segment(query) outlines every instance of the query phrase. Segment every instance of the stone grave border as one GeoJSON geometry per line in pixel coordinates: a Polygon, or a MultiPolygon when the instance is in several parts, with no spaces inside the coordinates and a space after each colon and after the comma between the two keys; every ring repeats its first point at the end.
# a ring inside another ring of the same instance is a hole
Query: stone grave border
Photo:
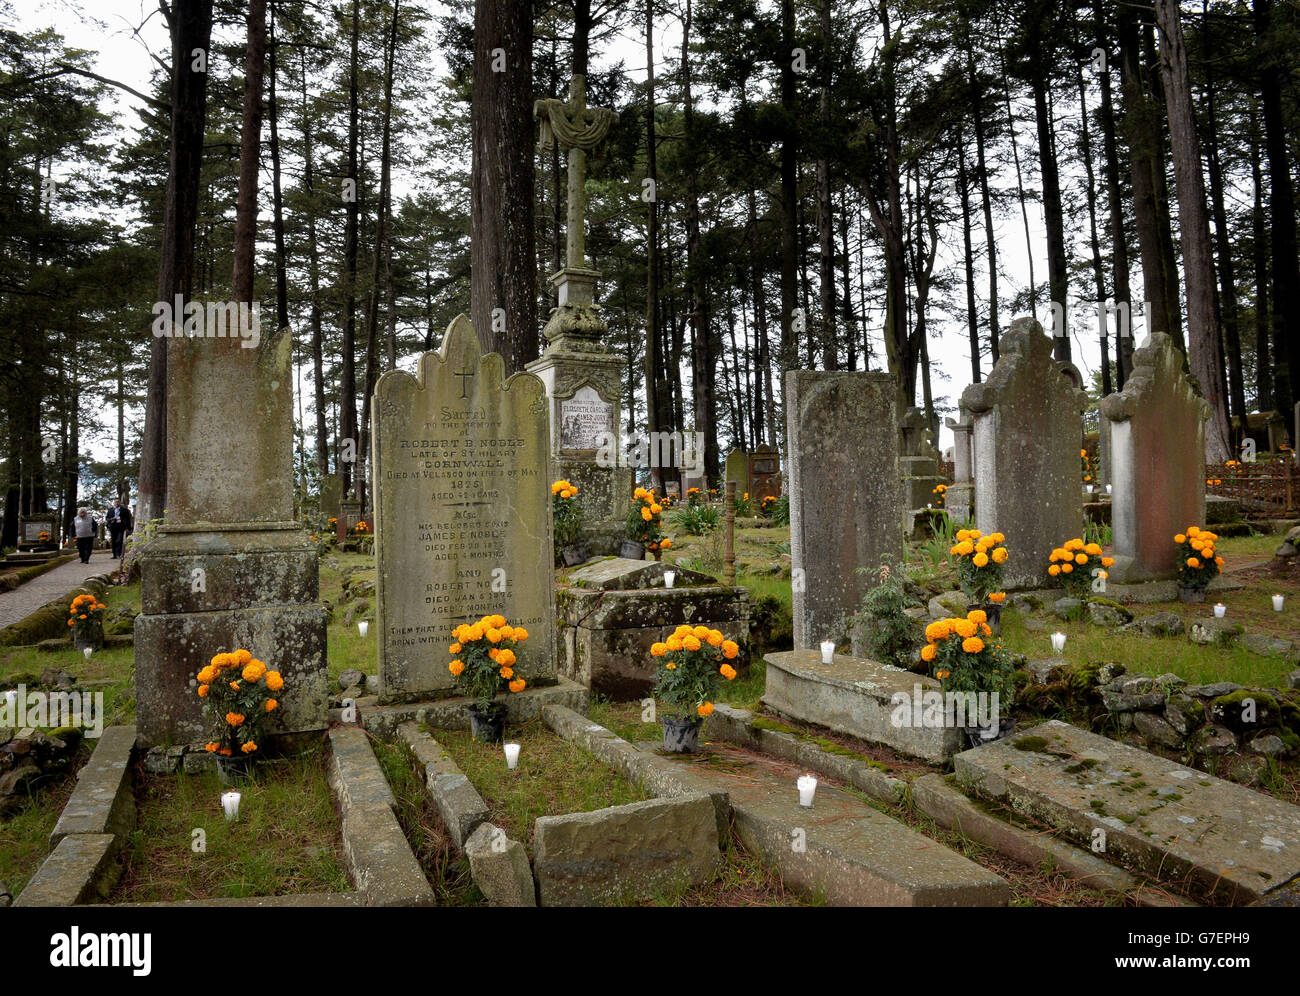
{"type": "Polygon", "coordinates": [[[826,751],[816,743],[785,732],[754,726],[754,712],[719,704],[707,723],[709,736],[768,754],[846,783],[893,808],[912,808],[941,826],[1033,868],[1049,861],[1057,871],[1102,890],[1131,893],[1142,906],[1197,906],[1201,904],[1164,891],[1160,884],[1136,875],[1048,832],[1026,829],[1010,821],[1002,808],[989,804],[978,806],[953,785],[954,776],[931,773],[909,783],[885,774],[865,760],[826,751]]]}
{"type": "Polygon", "coordinates": [[[357,727],[334,727],[328,732],[328,779],[340,819],[343,865],[355,890],[341,893],[304,893],[278,896],[113,904],[106,903],[121,872],[116,858],[137,823],[133,772],[137,751],[135,726],[107,727],[86,764],[79,773],[77,784],[50,837],[53,849],[15,901],[14,906],[64,907],[85,905],[173,907],[194,906],[272,907],[434,906],[435,896],[395,816],[395,801],[364,731],[357,727]]]}
{"type": "MultiPolygon", "coordinates": [[[[535,853],[531,865],[522,842],[508,838],[503,830],[488,822],[489,807],[476,788],[438,741],[421,727],[463,730],[468,727],[462,698],[427,703],[379,706],[371,701],[358,702],[367,728],[378,735],[390,735],[403,747],[420,775],[456,848],[467,856],[473,880],[492,906],[587,906],[650,898],[658,891],[694,883],[708,867],[711,876],[722,864],[719,842],[728,831],[726,798],[692,783],[659,759],[657,776],[646,777],[645,755],[622,740],[636,760],[630,766],[610,765],[619,775],[650,791],[654,799],[586,812],[541,816],[535,823],[535,853]],[[640,843],[644,835],[673,819],[695,825],[695,833],[672,840],[686,849],[668,868],[653,868],[639,891],[608,887],[609,863],[626,864],[634,870],[650,853],[640,843]],[[593,863],[588,847],[616,848],[599,859],[596,874],[589,874],[593,863]],[[629,845],[621,851],[616,845],[625,839],[629,845]]],[[[562,680],[561,685],[528,690],[508,698],[510,722],[538,718],[561,738],[573,742],[572,731],[578,726],[594,726],[577,709],[587,709],[587,688],[562,680]]]]}
{"type": "MultiPolygon", "coordinates": [[[[788,887],[797,893],[824,901],[825,882],[808,872],[807,861],[789,847],[788,826],[757,811],[733,803],[728,793],[712,786],[681,765],[628,742],[602,726],[561,707],[547,707],[542,718],[555,732],[584,748],[596,758],[621,771],[655,796],[676,797],[705,792],[713,798],[721,839],[730,834],[733,823],[755,856],[779,872],[788,887]]],[[[870,796],[896,807],[906,804],[906,784],[888,776],[860,760],[832,754],[788,734],[753,728],[753,713],[717,703],[706,725],[708,736],[758,750],[782,760],[793,761],[837,779],[870,796]]],[[[831,847],[819,852],[819,864],[834,869],[840,883],[858,884],[874,879],[877,869],[831,847]]],[[[1010,894],[1005,886],[992,894],[990,905],[1005,905],[1010,894]]],[[[898,823],[903,834],[920,834],[890,814],[883,814],[898,823]]]]}

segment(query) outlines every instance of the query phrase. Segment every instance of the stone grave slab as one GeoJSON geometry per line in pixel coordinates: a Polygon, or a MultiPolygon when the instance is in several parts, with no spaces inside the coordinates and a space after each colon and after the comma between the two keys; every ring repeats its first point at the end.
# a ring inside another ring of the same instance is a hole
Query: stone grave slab
{"type": "Polygon", "coordinates": [[[447,650],[454,626],[498,613],[529,631],[529,640],[518,648],[518,672],[530,683],[554,681],[554,605],[548,404],[542,380],[526,371],[506,379],[501,356],[482,353],[471,323],[463,315],[451,322],[439,351],[422,355],[416,375],[392,370],[379,377],[372,402],[380,701],[387,703],[442,697],[454,691],[447,650]]]}
{"type": "Polygon", "coordinates": [[[901,554],[903,535],[903,493],[899,466],[900,442],[897,390],[893,379],[885,373],[806,371],[787,371],[784,380],[790,499],[794,646],[806,649],[846,630],[845,618],[859,608],[884,555],[895,559],[901,554]]]}
{"type": "MultiPolygon", "coordinates": [[[[820,651],[796,651],[767,654],[766,689],[762,700],[765,706],[784,715],[876,743],[885,744],[911,756],[942,764],[964,745],[964,730],[946,726],[905,725],[895,724],[896,694],[907,695],[909,704],[916,694],[942,691],[937,680],[863,658],[835,654],[830,665],[822,663],[820,651]]],[[[908,711],[907,720],[911,722],[914,715],[908,711]]]]}
{"type": "Polygon", "coordinates": [[[1107,855],[1136,870],[1170,881],[1182,881],[1194,892],[1217,904],[1242,905],[1258,900],[1300,874],[1300,807],[1056,720],[1020,731],[1008,738],[961,753],[953,760],[959,782],[970,792],[1012,808],[1058,829],[1076,842],[1090,846],[1103,838],[1107,855]]]}

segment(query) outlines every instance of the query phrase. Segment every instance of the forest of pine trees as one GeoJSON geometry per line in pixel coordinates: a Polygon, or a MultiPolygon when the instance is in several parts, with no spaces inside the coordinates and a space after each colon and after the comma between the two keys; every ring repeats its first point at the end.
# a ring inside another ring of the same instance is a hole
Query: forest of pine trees
{"type": "Polygon", "coordinates": [[[1300,6],[1289,0],[542,0],[331,0],[167,0],[140,27],[154,65],[145,91],[96,73],[94,57],[0,0],[0,470],[4,508],[0,546],[14,545],[19,513],[128,498],[147,520],[165,508],[159,410],[167,370],[149,323],[155,300],[243,299],[247,266],[236,261],[242,137],[260,124],[260,152],[252,290],[265,323],[292,327],[298,371],[296,463],[304,496],[332,473],[365,500],[366,465],[340,456],[368,451],[368,395],[379,374],[437,345],[450,319],[463,311],[513,371],[538,354],[555,271],[563,264],[565,165],[560,152],[538,150],[531,100],[566,95],[571,73],[586,73],[589,105],[616,109],[619,122],[588,166],[587,250],[614,348],[624,355],[626,427],[702,431],[711,479],[727,449],[782,441],[781,371],[796,368],[888,370],[936,428],[967,383],[987,376],[1012,318],[1031,313],[1055,332],[1059,359],[1088,358],[1096,397],[1123,386],[1134,341],[1119,334],[1128,312],[1138,341],[1150,330],[1173,335],[1216,413],[1206,433],[1209,460],[1232,456],[1247,412],[1293,413],[1300,391],[1300,279],[1295,188],[1300,179],[1300,6]],[[489,295],[507,302],[504,329],[487,321],[489,295]],[[261,107],[245,79],[259,48],[261,107]],[[488,66],[496,49],[505,51],[506,73],[488,66]]]}

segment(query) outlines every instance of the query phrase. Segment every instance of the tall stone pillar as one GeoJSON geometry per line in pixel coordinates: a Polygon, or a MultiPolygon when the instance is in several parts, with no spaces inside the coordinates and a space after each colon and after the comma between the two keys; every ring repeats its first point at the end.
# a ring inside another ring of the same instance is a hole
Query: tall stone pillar
{"type": "Polygon", "coordinates": [[[327,726],[326,617],[318,600],[318,552],[293,516],[293,450],[291,336],[287,330],[248,349],[249,338],[170,338],[168,343],[167,428],[167,507],[162,526],[141,553],[142,611],[134,623],[138,736],[147,745],[191,743],[208,737],[194,676],[215,654],[244,648],[284,677],[285,685],[270,731],[281,734],[320,730],[327,726]]]}

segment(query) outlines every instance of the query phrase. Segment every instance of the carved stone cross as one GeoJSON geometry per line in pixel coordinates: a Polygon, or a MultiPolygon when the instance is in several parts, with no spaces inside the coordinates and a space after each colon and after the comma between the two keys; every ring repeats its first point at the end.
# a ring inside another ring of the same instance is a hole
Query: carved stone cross
{"type": "Polygon", "coordinates": [[[568,151],[568,197],[566,227],[566,268],[585,269],[585,200],[586,154],[605,138],[617,118],[616,112],[603,108],[589,108],[586,103],[585,75],[575,73],[571,79],[568,102],[552,98],[536,100],[533,115],[541,121],[540,148],[549,149],[555,141],[561,149],[568,151]]]}

